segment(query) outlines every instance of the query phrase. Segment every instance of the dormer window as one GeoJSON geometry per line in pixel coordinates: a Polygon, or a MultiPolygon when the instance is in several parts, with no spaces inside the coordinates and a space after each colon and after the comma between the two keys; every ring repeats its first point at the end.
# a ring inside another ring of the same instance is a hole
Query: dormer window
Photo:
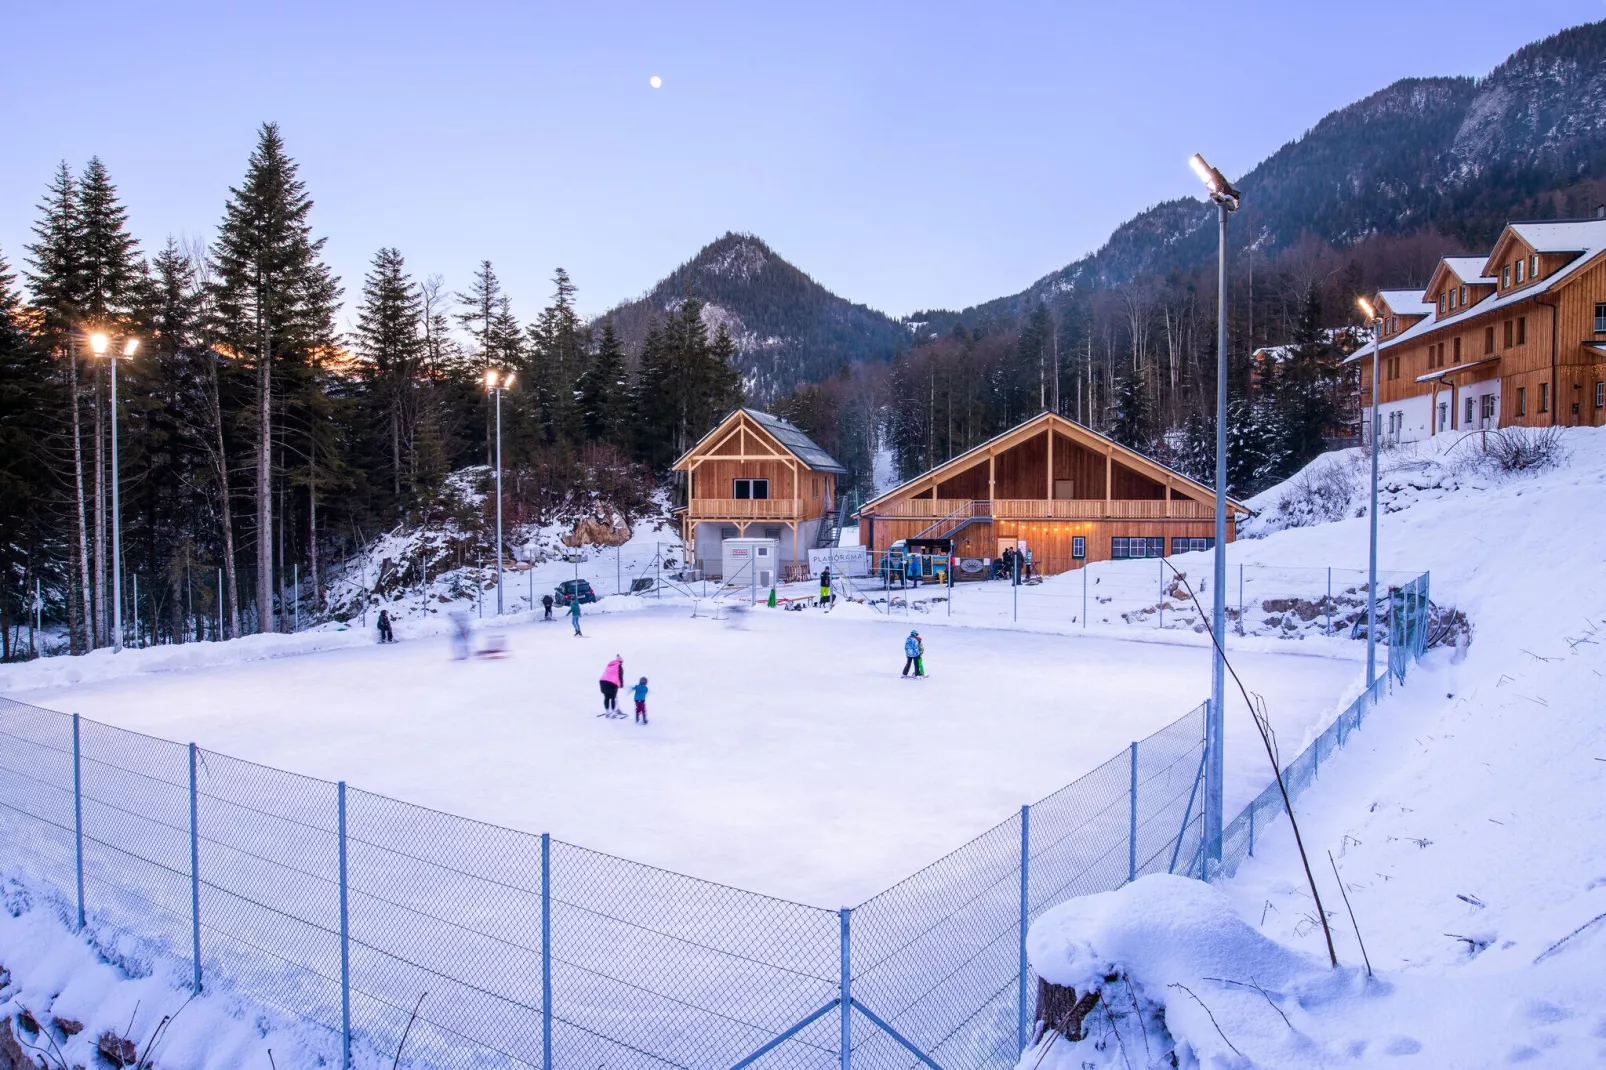
{"type": "Polygon", "coordinates": [[[1501,289],[1509,288],[1511,284],[1511,265],[1508,264],[1502,267],[1501,284],[1501,289]]]}
{"type": "Polygon", "coordinates": [[[1441,315],[1445,314],[1447,310],[1447,298],[1446,294],[1442,293],[1438,297],[1438,313],[1441,315]]]}
{"type": "Polygon", "coordinates": [[[1539,259],[1537,254],[1532,254],[1529,258],[1529,267],[1528,274],[1530,279],[1534,279],[1538,277],[1539,273],[1539,259]]]}
{"type": "Polygon", "coordinates": [[[1520,285],[1524,280],[1525,261],[1519,259],[1515,264],[1515,274],[1514,279],[1515,283],[1520,285]]]}
{"type": "Polygon", "coordinates": [[[1464,307],[1467,303],[1467,287],[1463,285],[1459,287],[1459,304],[1464,307]]]}

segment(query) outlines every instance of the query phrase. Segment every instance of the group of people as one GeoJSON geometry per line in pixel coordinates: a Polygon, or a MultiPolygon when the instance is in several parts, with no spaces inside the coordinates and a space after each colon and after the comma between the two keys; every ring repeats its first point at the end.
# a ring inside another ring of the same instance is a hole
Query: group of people
{"type": "MultiPolygon", "coordinates": [[[[617,696],[623,686],[624,674],[622,655],[617,655],[607,665],[599,681],[603,702],[603,712],[600,716],[612,718],[624,716],[618,709],[617,696]]],[[[631,689],[634,701],[635,723],[643,725],[648,723],[646,700],[648,693],[648,679],[644,675],[631,689]]]]}
{"type": "Polygon", "coordinates": [[[993,564],[993,578],[1002,579],[1010,579],[1017,583],[1027,582],[1032,579],[1034,567],[1030,554],[1021,551],[1014,547],[1006,547],[993,564]]]}
{"type": "MultiPolygon", "coordinates": [[[[577,637],[583,637],[580,623],[582,610],[579,598],[571,598],[567,611],[573,627],[573,634],[577,637]]],[[[555,601],[551,594],[545,594],[542,598],[543,611],[543,621],[554,621],[553,612],[555,601]]]]}

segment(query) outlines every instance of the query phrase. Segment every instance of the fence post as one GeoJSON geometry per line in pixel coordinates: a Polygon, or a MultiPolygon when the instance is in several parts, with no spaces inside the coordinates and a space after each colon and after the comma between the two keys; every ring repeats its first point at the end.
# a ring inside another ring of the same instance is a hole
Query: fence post
{"type": "Polygon", "coordinates": [[[1329,565],[1327,569],[1327,590],[1325,607],[1327,612],[1326,631],[1327,636],[1331,636],[1332,632],[1332,569],[1329,565]]]}
{"type": "Polygon", "coordinates": [[[1157,624],[1157,628],[1163,629],[1163,621],[1165,590],[1165,563],[1163,555],[1158,562],[1160,566],[1160,581],[1157,624]]]}
{"type": "Polygon", "coordinates": [[[73,738],[73,768],[75,823],[75,852],[77,907],[77,927],[81,931],[86,925],[83,831],[81,749],[80,715],[75,712],[72,716],[73,738]]]}
{"type": "Polygon", "coordinates": [[[1133,741],[1130,745],[1130,790],[1129,827],[1129,882],[1135,879],[1136,873],[1137,799],[1138,771],[1138,743],[1133,741]]]}
{"type": "Polygon", "coordinates": [[[350,1070],[352,1038],[350,1007],[349,910],[348,881],[347,811],[346,782],[340,781],[337,786],[339,885],[339,917],[342,1035],[342,1069],[350,1070]]]}
{"type": "Polygon", "coordinates": [[[1248,808],[1248,856],[1253,858],[1254,850],[1255,816],[1255,808],[1252,802],[1248,808]]]}
{"type": "Polygon", "coordinates": [[[1027,938],[1029,921],[1030,805],[1022,805],[1021,811],[1020,902],[1019,931],[1018,1024],[1018,1051],[1024,1051],[1027,1045],[1028,1016],[1027,1011],[1027,977],[1029,968],[1027,952],[1027,938]]]}
{"type": "Polygon", "coordinates": [[[543,833],[541,839],[541,874],[542,980],[542,1070],[552,1070],[552,1027],[553,1017],[551,1003],[552,986],[551,981],[551,953],[550,834],[543,833]]]}
{"type": "Polygon", "coordinates": [[[1245,635],[1244,624],[1244,566],[1241,561],[1239,572],[1239,600],[1238,632],[1240,636],[1245,635]]]}
{"type": "Polygon", "coordinates": [[[193,976],[193,989],[198,994],[202,988],[202,970],[200,944],[200,886],[198,866],[198,812],[197,745],[191,741],[188,748],[189,768],[190,839],[192,910],[192,949],[194,965],[193,976]]]}
{"type": "Polygon", "coordinates": [[[840,1070],[851,1070],[851,942],[850,927],[851,909],[844,907],[839,910],[840,928],[840,967],[839,988],[840,1012],[840,1049],[839,1060],[840,1070]]]}
{"type": "Polygon", "coordinates": [[[1085,559],[1081,569],[1083,582],[1082,585],[1082,622],[1085,631],[1087,625],[1087,595],[1088,591],[1087,578],[1088,564],[1085,559]]]}

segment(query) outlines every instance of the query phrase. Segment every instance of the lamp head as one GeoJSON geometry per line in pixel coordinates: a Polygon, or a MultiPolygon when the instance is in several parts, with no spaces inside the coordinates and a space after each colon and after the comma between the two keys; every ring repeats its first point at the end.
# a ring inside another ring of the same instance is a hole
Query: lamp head
{"type": "Polygon", "coordinates": [[[134,356],[139,347],[140,343],[137,338],[130,338],[126,341],[122,355],[126,358],[130,358],[134,356]]]}
{"type": "Polygon", "coordinates": [[[1365,296],[1357,296],[1357,303],[1369,323],[1375,321],[1378,317],[1373,305],[1365,296]]]}
{"type": "Polygon", "coordinates": [[[1196,153],[1189,160],[1190,167],[1206,187],[1212,200],[1232,211],[1238,208],[1241,195],[1230,183],[1220,171],[1207,163],[1201,154],[1196,153]]]}
{"type": "Polygon", "coordinates": [[[93,352],[97,355],[105,355],[109,344],[109,338],[104,332],[93,332],[90,337],[90,344],[93,352]]]}
{"type": "Polygon", "coordinates": [[[485,385],[487,389],[492,390],[496,389],[498,385],[498,373],[494,370],[487,370],[485,374],[485,385]]]}
{"type": "Polygon", "coordinates": [[[502,388],[510,390],[513,386],[515,378],[515,373],[509,371],[502,383],[502,388]]]}

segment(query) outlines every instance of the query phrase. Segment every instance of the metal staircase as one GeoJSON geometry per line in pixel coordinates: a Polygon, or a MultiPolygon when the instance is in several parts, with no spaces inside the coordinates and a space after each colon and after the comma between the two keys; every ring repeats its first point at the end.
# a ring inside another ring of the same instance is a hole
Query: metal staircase
{"type": "Polygon", "coordinates": [[[990,502],[982,501],[972,501],[935,522],[915,535],[914,539],[951,539],[959,532],[972,524],[992,521],[990,502]]]}
{"type": "Polygon", "coordinates": [[[828,509],[822,517],[816,538],[815,549],[836,548],[840,543],[841,531],[845,524],[849,509],[850,499],[846,494],[839,499],[838,508],[834,514],[828,509]]]}

